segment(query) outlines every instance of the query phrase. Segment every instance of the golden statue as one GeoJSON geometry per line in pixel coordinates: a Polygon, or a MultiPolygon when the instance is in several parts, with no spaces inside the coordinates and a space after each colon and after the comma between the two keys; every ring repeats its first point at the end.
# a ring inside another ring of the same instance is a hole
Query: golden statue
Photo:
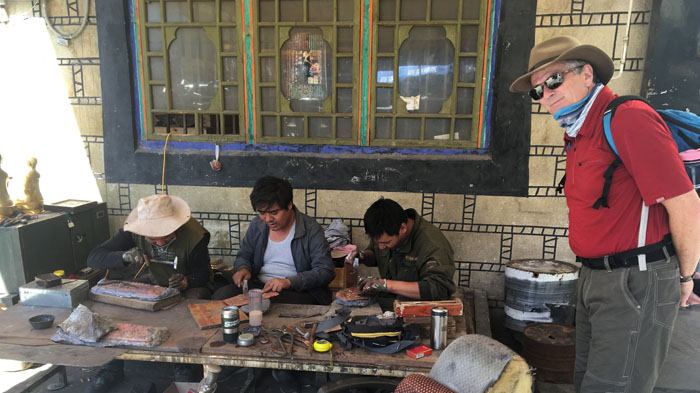
{"type": "Polygon", "coordinates": [[[40,175],[36,170],[37,159],[31,157],[27,163],[31,169],[27,174],[25,180],[24,189],[25,199],[23,200],[17,201],[16,206],[25,211],[36,213],[43,211],[44,202],[39,187],[39,181],[40,175]]]}
{"type": "MultiPolygon", "coordinates": [[[[12,214],[12,209],[13,203],[8,193],[7,189],[9,182],[10,178],[7,173],[0,168],[0,216],[8,216],[12,214]]],[[[2,161],[2,157],[0,154],[0,164],[2,161]]]]}

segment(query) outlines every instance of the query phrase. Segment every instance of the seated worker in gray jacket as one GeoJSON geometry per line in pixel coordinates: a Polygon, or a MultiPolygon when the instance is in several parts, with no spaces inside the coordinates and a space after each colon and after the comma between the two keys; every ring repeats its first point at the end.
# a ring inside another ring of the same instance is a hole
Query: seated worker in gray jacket
{"type": "Polygon", "coordinates": [[[221,288],[214,293],[212,299],[224,299],[242,293],[243,281],[247,281],[248,289],[262,288],[263,292],[275,291],[280,293],[277,297],[270,298],[272,302],[294,304],[313,304],[328,305],[333,301],[328,284],[336,277],[329,247],[325,238],[323,228],[312,218],[299,212],[293,204],[293,190],[291,184],[285,180],[269,176],[265,176],[257,180],[250,195],[251,206],[259,214],[250,223],[234,263],[233,284],[221,288]]]}

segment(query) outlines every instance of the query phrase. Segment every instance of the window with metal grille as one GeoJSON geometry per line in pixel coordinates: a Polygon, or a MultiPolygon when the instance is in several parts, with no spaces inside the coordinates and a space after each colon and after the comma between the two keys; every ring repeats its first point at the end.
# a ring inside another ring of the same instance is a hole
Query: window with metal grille
{"type": "Polygon", "coordinates": [[[147,140],[160,140],[170,133],[177,140],[226,142],[238,144],[352,146],[398,149],[409,148],[412,154],[420,154],[421,147],[433,155],[437,148],[465,152],[488,148],[488,89],[490,56],[488,21],[493,9],[486,0],[261,0],[254,2],[235,0],[137,0],[141,7],[137,23],[141,84],[141,135],[147,140]],[[242,18],[250,18],[247,28],[242,18]]]}
{"type": "Polygon", "coordinates": [[[485,25],[484,20],[489,11],[481,0],[379,0],[379,16],[376,22],[377,38],[374,49],[376,54],[376,77],[373,82],[375,94],[373,119],[374,126],[369,143],[376,146],[413,146],[467,149],[480,147],[479,122],[483,95],[481,89],[482,83],[485,25]]]}
{"type": "Polygon", "coordinates": [[[509,1],[493,0],[332,0],[333,8],[316,6],[326,0],[203,0],[128,0],[128,7],[121,2],[99,1],[95,2],[100,59],[107,180],[111,183],[159,184],[162,180],[159,171],[135,169],[160,167],[168,130],[170,152],[179,158],[168,161],[173,182],[185,185],[250,187],[258,177],[273,170],[299,187],[339,190],[376,190],[406,192],[434,192],[464,194],[527,195],[531,102],[527,96],[508,93],[509,83],[523,73],[534,40],[536,0],[509,1]],[[184,83],[172,76],[173,59],[168,57],[178,51],[189,57],[179,64],[180,77],[197,79],[198,83],[184,83]],[[377,112],[377,87],[391,88],[390,111],[377,112]],[[421,60],[416,68],[402,59],[415,59],[424,47],[433,50],[433,43],[440,46],[441,54],[421,60]],[[477,30],[476,49],[463,50],[465,26],[477,30]],[[262,87],[271,87],[276,111],[262,110],[262,87]],[[390,135],[376,139],[375,123],[378,117],[390,121],[390,135]],[[265,136],[262,115],[270,115],[278,127],[276,136],[265,136]],[[379,26],[392,29],[391,49],[380,47],[379,26]],[[284,116],[303,118],[303,137],[298,122],[282,134],[282,120],[284,116]],[[457,108],[470,108],[468,100],[460,102],[460,89],[474,88],[470,115],[457,108]],[[220,150],[223,171],[212,172],[208,161],[220,150]],[[451,77],[437,68],[454,50],[451,77]],[[464,16],[468,4],[479,6],[479,18],[464,16]],[[282,80],[310,85],[300,89],[282,88],[282,80]],[[457,125],[460,120],[472,121],[469,134],[457,125]],[[403,119],[420,122],[420,127],[403,127],[403,119]],[[403,80],[404,69],[423,78],[403,80]],[[152,102],[153,87],[161,92],[160,101],[152,102]],[[260,17],[261,2],[267,4],[265,19],[260,17]],[[172,95],[177,84],[183,97],[175,99],[172,95]],[[434,83],[441,83],[445,89],[433,94],[434,83]],[[323,76],[331,75],[331,85],[324,85],[323,76]],[[351,9],[352,21],[341,19],[351,9]],[[311,92],[309,103],[300,92],[311,92]],[[216,75],[209,63],[214,55],[216,75]],[[149,28],[161,38],[149,37],[149,28]],[[331,119],[331,138],[326,117],[331,119]],[[474,81],[468,79],[473,67],[474,81]]]}
{"type": "Polygon", "coordinates": [[[138,0],[140,5],[137,32],[140,54],[138,60],[142,62],[140,72],[142,89],[140,98],[143,105],[141,120],[142,136],[152,140],[162,139],[167,134],[186,136],[187,141],[242,141],[239,106],[239,73],[240,49],[238,43],[237,0],[138,0]]]}
{"type": "Polygon", "coordinates": [[[353,75],[358,63],[354,56],[357,49],[354,38],[356,34],[354,18],[358,2],[351,0],[261,0],[258,4],[258,14],[257,29],[260,45],[258,56],[260,73],[259,91],[261,96],[259,114],[262,126],[258,133],[257,142],[334,145],[353,145],[356,140],[353,128],[353,75]]]}

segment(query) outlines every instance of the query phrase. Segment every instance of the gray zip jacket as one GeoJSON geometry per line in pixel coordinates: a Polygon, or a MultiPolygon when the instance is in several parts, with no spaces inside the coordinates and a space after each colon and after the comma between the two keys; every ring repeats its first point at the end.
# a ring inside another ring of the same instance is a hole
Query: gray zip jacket
{"type": "MultiPolygon", "coordinates": [[[[291,283],[291,290],[298,291],[308,291],[316,300],[320,304],[330,304],[332,300],[332,295],[328,285],[335,277],[333,262],[330,255],[330,249],[326,241],[323,228],[313,218],[301,213],[294,207],[295,215],[295,233],[291,243],[291,250],[297,272],[295,276],[287,277],[291,283]]],[[[269,228],[257,215],[251,222],[246,233],[234,263],[234,268],[236,272],[243,268],[250,271],[253,278],[257,277],[263,264],[263,260],[269,237],[269,228]]]]}

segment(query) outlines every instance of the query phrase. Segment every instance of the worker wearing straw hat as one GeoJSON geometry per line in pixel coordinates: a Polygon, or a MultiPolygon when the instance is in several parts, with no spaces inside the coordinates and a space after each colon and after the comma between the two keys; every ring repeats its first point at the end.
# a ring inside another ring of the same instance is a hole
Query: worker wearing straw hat
{"type": "MultiPolygon", "coordinates": [[[[210,275],[210,262],[208,250],[210,235],[191,215],[190,207],[182,198],[166,195],[152,195],[139,200],[136,208],[131,211],[121,229],[111,238],[93,250],[88,257],[88,266],[108,270],[110,279],[134,280],[179,289],[185,298],[206,299],[211,297],[211,290],[208,286],[210,275]],[[177,257],[177,264],[153,263],[154,260],[174,262],[177,257]]],[[[105,392],[124,378],[124,360],[115,359],[104,365],[93,379],[87,390],[91,393],[105,392]]],[[[174,364],[174,372],[176,381],[190,381],[196,379],[198,367],[186,364],[174,364]]]]}
{"type": "Polygon", "coordinates": [[[210,298],[211,290],[207,287],[210,277],[210,261],[207,247],[211,235],[191,215],[190,208],[181,197],[166,195],[153,195],[139,199],[137,206],[128,216],[122,229],[110,239],[93,250],[88,258],[88,265],[100,269],[110,269],[109,278],[133,279],[163,286],[167,286],[180,290],[187,298],[210,298]],[[149,260],[174,262],[177,257],[177,264],[157,263],[148,263],[149,260]]]}

